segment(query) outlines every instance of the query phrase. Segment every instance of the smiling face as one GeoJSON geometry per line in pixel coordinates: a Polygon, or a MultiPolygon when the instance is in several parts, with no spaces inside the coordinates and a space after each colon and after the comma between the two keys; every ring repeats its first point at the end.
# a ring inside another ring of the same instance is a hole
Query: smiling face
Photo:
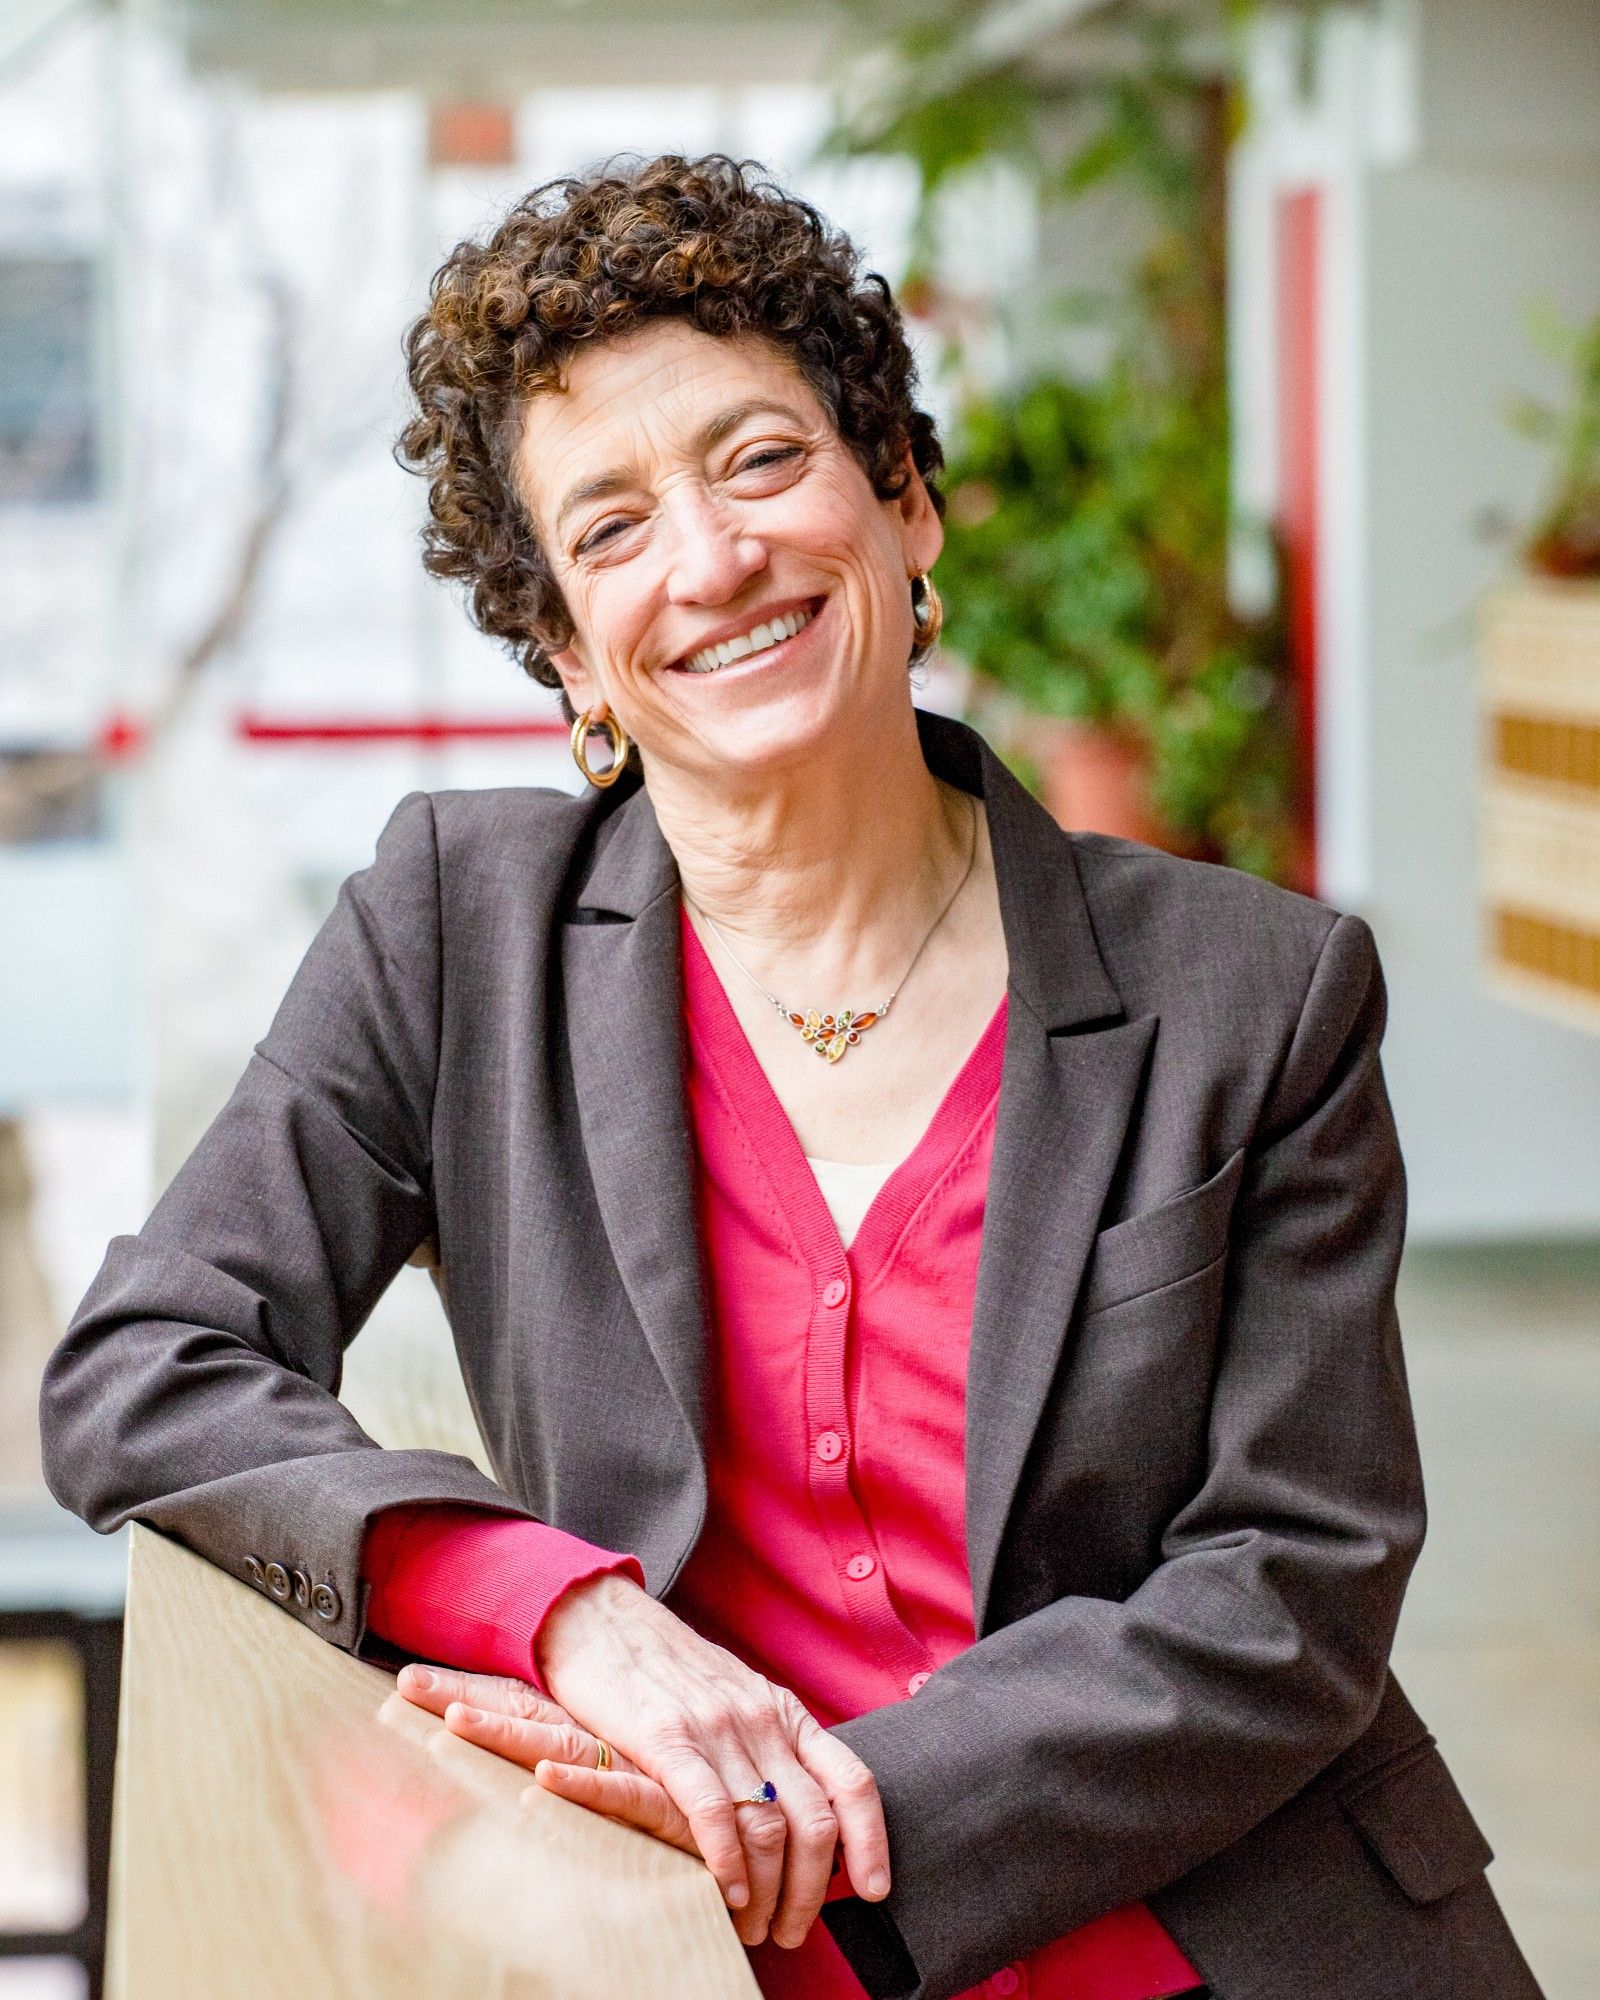
{"type": "Polygon", "coordinates": [[[652,762],[702,776],[758,775],[800,762],[910,706],[907,664],[914,640],[909,578],[931,566],[943,541],[938,515],[907,454],[907,488],[897,499],[881,500],[819,399],[786,353],[756,336],[717,338],[670,318],[577,352],[563,388],[530,398],[517,467],[521,490],[573,623],[572,643],[551,656],[576,709],[604,702],[652,762]]]}

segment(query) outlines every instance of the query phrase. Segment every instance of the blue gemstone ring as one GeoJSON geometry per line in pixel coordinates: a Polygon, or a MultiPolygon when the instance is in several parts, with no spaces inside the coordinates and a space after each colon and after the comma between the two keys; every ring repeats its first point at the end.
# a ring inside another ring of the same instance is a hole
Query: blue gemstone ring
{"type": "Polygon", "coordinates": [[[734,1802],[738,1805],[751,1805],[773,1803],[777,1798],[776,1788],[771,1781],[763,1780],[752,1793],[734,1802]]]}

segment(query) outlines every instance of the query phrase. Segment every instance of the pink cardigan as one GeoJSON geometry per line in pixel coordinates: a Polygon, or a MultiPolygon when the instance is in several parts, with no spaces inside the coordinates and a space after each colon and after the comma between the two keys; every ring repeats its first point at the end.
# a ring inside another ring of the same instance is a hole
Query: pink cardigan
{"type": "MultiPolygon", "coordinates": [[[[797,1693],[825,1726],[915,1694],[940,1666],[974,1642],[964,1523],[966,1358],[1006,1021],[1003,1000],[914,1150],[888,1178],[847,1252],[794,1134],[687,919],[683,931],[689,1054],[685,1083],[698,1160],[697,1200],[712,1332],[707,1379],[708,1510],[704,1530],[668,1601],[692,1626],[797,1693]]],[[[549,1528],[450,1506],[391,1509],[372,1522],[363,1551],[371,1628],[410,1651],[461,1667],[537,1681],[533,1651],[541,1618],[567,1586],[613,1568],[641,1577],[637,1563],[549,1528]]],[[[1113,1911],[993,1974],[972,1993],[1069,2000],[1152,2000],[1200,1985],[1200,1976],[1145,1907],[1113,1911]]],[[[794,1953],[762,1945],[751,1959],[768,2000],[860,2000],[862,1989],[821,1923],[794,1953]]]]}

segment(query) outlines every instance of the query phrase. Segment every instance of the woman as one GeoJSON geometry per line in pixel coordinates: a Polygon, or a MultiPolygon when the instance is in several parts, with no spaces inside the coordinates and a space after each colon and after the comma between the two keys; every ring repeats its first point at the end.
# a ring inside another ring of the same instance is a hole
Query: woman
{"type": "Polygon", "coordinates": [[[907,672],[938,631],[939,451],[888,291],[812,211],[724,159],[667,159],[532,194],[485,244],[454,252],[407,347],[418,408],[402,450],[430,479],[429,567],[469,585],[475,618],[568,700],[587,797],[522,790],[407,797],[315,943],[233,1097],[136,1238],[119,1238],[47,1372],[42,1412],[51,1487],[103,1531],[136,1516],[255,1583],[335,1645],[452,1668],[402,1673],[402,1689],[568,1797],[701,1852],[770,1993],[946,1996],[960,1990],[1134,2000],[1209,1987],[1225,2000],[1500,2000],[1536,1992],[1483,1879],[1487,1847],[1385,1665],[1424,1510],[1393,1306],[1404,1189],[1378,1058],[1383,985],[1364,925],[1239,875],[1056,829],[971,731],[914,709],[907,672]],[[335,1400],[342,1350],[405,1258],[434,1253],[495,1482],[453,1455],[375,1448],[335,1400]]]}

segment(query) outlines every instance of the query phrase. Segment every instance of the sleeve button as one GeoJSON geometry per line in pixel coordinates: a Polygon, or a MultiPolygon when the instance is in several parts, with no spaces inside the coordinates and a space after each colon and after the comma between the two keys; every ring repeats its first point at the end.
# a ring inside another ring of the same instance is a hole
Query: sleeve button
{"type": "Polygon", "coordinates": [[[292,1586],[288,1571],[281,1563],[271,1562],[266,1565],[264,1574],[267,1590],[272,1597],[281,1602],[287,1601],[291,1593],[292,1586]]]}
{"type": "Polygon", "coordinates": [[[266,1586],[265,1571],[261,1559],[256,1554],[249,1554],[244,1558],[243,1567],[246,1578],[254,1587],[265,1590],[266,1586]]]}
{"type": "Polygon", "coordinates": [[[311,1584],[309,1576],[304,1570],[296,1568],[291,1573],[294,1603],[302,1608],[309,1606],[311,1595],[311,1584]]]}
{"type": "Polygon", "coordinates": [[[334,1587],[326,1583],[318,1583],[311,1591],[311,1605],[315,1615],[326,1621],[336,1620],[340,1614],[341,1602],[339,1594],[334,1587]]]}

